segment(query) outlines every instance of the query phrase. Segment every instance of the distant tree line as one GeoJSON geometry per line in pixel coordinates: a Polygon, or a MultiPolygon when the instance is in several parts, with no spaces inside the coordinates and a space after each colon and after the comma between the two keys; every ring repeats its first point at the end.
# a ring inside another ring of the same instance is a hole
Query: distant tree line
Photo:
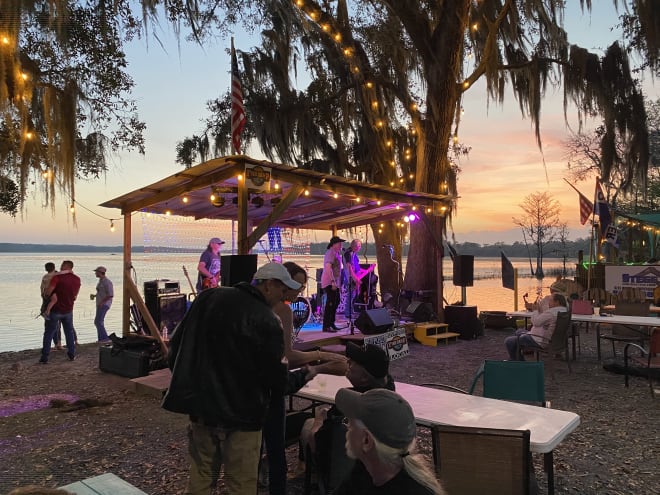
{"type": "MultiPolygon", "coordinates": [[[[459,255],[472,255],[476,257],[499,257],[501,252],[511,258],[529,258],[533,246],[520,242],[515,242],[512,244],[507,244],[499,242],[494,244],[480,244],[469,242],[453,244],[451,245],[459,255]]],[[[547,244],[544,248],[544,252],[543,256],[547,258],[569,258],[574,259],[578,257],[578,253],[581,249],[588,257],[590,240],[581,238],[574,241],[554,241],[547,244]]],[[[312,243],[310,249],[311,255],[321,255],[325,253],[327,249],[327,243],[312,243]]],[[[387,249],[370,243],[364,243],[361,255],[365,253],[369,256],[375,255],[377,249],[387,249]]],[[[408,245],[403,245],[403,256],[407,256],[408,245]]],[[[445,256],[448,257],[449,253],[445,245],[445,256]]],[[[535,256],[533,250],[531,256],[535,256]]]]}

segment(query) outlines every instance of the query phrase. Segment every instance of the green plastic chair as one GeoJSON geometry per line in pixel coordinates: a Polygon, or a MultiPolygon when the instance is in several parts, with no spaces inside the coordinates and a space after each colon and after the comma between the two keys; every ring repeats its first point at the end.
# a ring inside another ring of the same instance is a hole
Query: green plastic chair
{"type": "Polygon", "coordinates": [[[473,394],[479,380],[483,377],[483,396],[496,399],[533,403],[544,407],[548,406],[545,400],[544,373],[544,362],[516,361],[507,361],[485,360],[475,374],[468,393],[473,394]]]}

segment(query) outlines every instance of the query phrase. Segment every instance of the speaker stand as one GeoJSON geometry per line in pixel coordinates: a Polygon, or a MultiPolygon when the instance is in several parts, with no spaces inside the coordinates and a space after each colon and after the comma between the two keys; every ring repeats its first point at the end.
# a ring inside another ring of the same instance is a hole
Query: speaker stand
{"type": "Polygon", "coordinates": [[[353,301],[352,286],[352,282],[349,282],[348,289],[348,294],[347,298],[348,298],[349,309],[348,314],[350,331],[350,335],[354,335],[353,309],[353,301]]]}

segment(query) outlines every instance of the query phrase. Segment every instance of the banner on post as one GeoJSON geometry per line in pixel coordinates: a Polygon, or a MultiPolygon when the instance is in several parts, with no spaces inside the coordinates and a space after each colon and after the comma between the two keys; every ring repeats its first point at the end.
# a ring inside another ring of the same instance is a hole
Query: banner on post
{"type": "Polygon", "coordinates": [[[409,353],[409,349],[405,329],[405,327],[395,327],[392,331],[377,335],[365,336],[364,340],[364,344],[372,344],[382,348],[382,349],[386,351],[391,361],[407,356],[409,353]]]}

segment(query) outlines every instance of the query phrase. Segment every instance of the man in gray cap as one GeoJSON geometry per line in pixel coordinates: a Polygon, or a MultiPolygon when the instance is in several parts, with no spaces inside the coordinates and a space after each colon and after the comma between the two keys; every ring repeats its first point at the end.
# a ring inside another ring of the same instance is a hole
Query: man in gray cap
{"type": "Polygon", "coordinates": [[[272,394],[283,395],[287,382],[287,367],[284,359],[284,338],[280,320],[272,311],[273,306],[284,299],[288,289],[299,289],[302,284],[292,279],[287,269],[280,263],[267,263],[256,271],[251,284],[241,282],[232,287],[221,287],[201,292],[171,336],[169,362],[172,373],[171,383],[162,405],[166,410],[189,415],[190,422],[188,430],[190,462],[190,474],[186,494],[208,495],[216,484],[224,464],[224,480],[228,493],[254,495],[257,490],[257,474],[261,445],[262,429],[272,394]]]}
{"type": "Polygon", "coordinates": [[[348,456],[357,460],[355,466],[350,474],[332,494],[337,495],[362,494],[366,493],[420,495],[445,494],[429,466],[421,455],[413,455],[416,431],[415,418],[411,406],[397,393],[384,389],[373,389],[363,393],[348,389],[341,389],[336,393],[335,403],[347,417],[346,449],[348,456]]]}
{"type": "Polygon", "coordinates": [[[96,295],[92,294],[92,298],[96,300],[96,310],[94,324],[97,330],[97,341],[100,343],[105,343],[110,341],[104,323],[104,319],[112,304],[114,294],[113,285],[110,279],[106,277],[106,268],[103,266],[98,266],[94,271],[95,275],[99,280],[96,287],[96,295]]]}
{"type": "Polygon", "coordinates": [[[198,271],[198,280],[196,285],[196,289],[198,293],[207,288],[215,287],[220,283],[221,267],[219,252],[224,241],[217,237],[214,237],[210,239],[206,250],[201,254],[197,269],[198,271]]]}

